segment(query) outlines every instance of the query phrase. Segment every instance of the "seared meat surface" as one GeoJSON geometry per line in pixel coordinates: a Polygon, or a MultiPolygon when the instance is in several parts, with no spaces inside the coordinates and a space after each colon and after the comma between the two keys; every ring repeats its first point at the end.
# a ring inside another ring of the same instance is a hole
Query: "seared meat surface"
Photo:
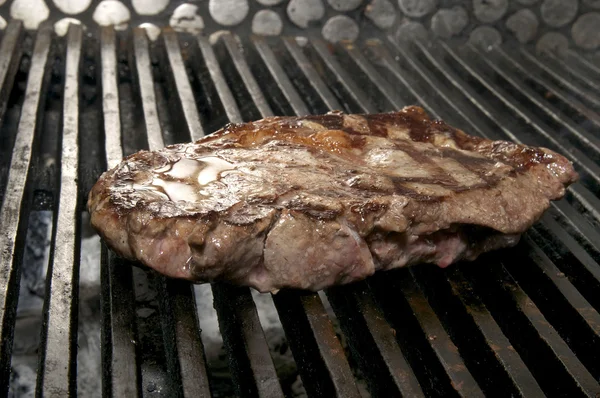
{"type": "Polygon", "coordinates": [[[166,275],[199,282],[220,280],[253,287],[264,292],[288,287],[314,290],[363,279],[378,271],[429,261],[443,267],[462,259],[472,260],[483,252],[516,244],[520,235],[534,223],[549,206],[549,201],[563,197],[566,187],[578,178],[569,161],[550,150],[472,137],[440,121],[432,121],[420,107],[408,107],[396,113],[365,115],[330,114],[304,117],[274,117],[248,123],[231,125],[194,143],[174,145],[156,152],[141,151],[126,158],[121,164],[103,174],[90,193],[88,204],[92,223],[109,246],[119,255],[136,260],[166,275]]]}

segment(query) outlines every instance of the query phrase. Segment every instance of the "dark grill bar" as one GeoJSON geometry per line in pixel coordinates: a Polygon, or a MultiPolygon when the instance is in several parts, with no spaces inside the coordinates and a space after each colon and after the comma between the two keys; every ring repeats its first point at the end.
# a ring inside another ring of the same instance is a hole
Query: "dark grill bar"
{"type": "MultiPolygon", "coordinates": [[[[140,395],[139,376],[135,343],[137,339],[136,334],[132,270],[129,263],[118,258],[103,245],[102,250],[102,267],[101,282],[103,286],[102,303],[103,324],[102,333],[103,388],[106,395],[120,397],[140,395]]],[[[100,35],[102,98],[105,141],[106,167],[115,167],[123,157],[122,140],[117,72],[117,41],[115,31],[110,28],[102,28],[100,35]]]]}
{"type": "Polygon", "coordinates": [[[458,297],[464,307],[474,323],[477,330],[481,333],[486,345],[490,347],[494,355],[508,374],[512,383],[517,389],[519,394],[523,396],[539,396],[544,395],[536,380],[522,360],[512,347],[509,341],[486,307],[482,300],[474,293],[474,289],[472,285],[459,270],[454,270],[448,278],[454,296],[458,297]]]}
{"type": "Polygon", "coordinates": [[[78,119],[79,113],[79,75],[82,40],[82,28],[75,27],[68,32],[65,66],[64,98],[63,109],[61,165],[57,215],[55,226],[53,256],[50,264],[46,303],[47,307],[42,353],[41,369],[38,384],[43,396],[63,396],[75,393],[75,379],[73,375],[76,368],[76,343],[77,329],[76,325],[77,301],[74,292],[78,289],[79,263],[79,230],[80,214],[77,210],[78,191],[79,125],[78,119]]]}
{"type": "MultiPolygon", "coordinates": [[[[47,61],[50,50],[51,38],[49,27],[45,26],[39,33],[33,51],[26,91],[16,136],[14,140],[13,153],[8,171],[2,205],[0,209],[0,225],[2,232],[0,259],[3,268],[0,274],[0,314],[1,326],[0,344],[1,370],[0,388],[4,389],[8,388],[9,362],[10,354],[12,347],[13,331],[21,266],[22,252],[24,241],[24,227],[27,223],[28,217],[27,208],[22,212],[23,204],[29,199],[26,190],[26,183],[30,166],[38,118],[38,109],[45,91],[47,61]]],[[[9,49],[11,44],[7,44],[3,49],[9,49]]]]}
{"type": "MultiPolygon", "coordinates": [[[[509,73],[514,77],[516,70],[523,76],[525,76],[532,81],[534,81],[544,88],[548,90],[561,100],[561,105],[567,106],[571,107],[583,116],[598,126],[600,126],[600,118],[598,113],[566,91],[562,89],[556,84],[539,72],[539,69],[532,69],[536,72],[533,74],[528,65],[525,67],[518,62],[509,54],[499,48],[495,50],[499,56],[503,58],[510,63],[510,67],[505,69],[504,72],[509,73]],[[514,67],[515,71],[511,71],[514,67]]],[[[539,107],[548,107],[549,104],[540,101],[539,107]]],[[[556,110],[554,113],[557,114],[556,110]]]]}
{"type": "MultiPolygon", "coordinates": [[[[0,120],[6,125],[10,94],[20,89],[13,82],[21,72],[27,79],[17,127],[0,126],[6,159],[0,159],[1,206],[0,297],[0,395],[7,395],[25,235],[37,191],[49,189],[54,220],[51,257],[48,273],[37,384],[38,396],[62,396],[77,394],[77,318],[82,215],[89,190],[101,171],[118,163],[124,156],[141,149],[155,150],[170,144],[198,139],[224,125],[279,114],[300,115],[340,109],[350,112],[390,111],[417,102],[433,115],[476,135],[551,147],[572,159],[582,178],[523,238],[519,246],[444,270],[426,265],[380,274],[356,284],[328,289],[324,295],[286,290],[271,296],[305,392],[310,396],[333,397],[390,396],[597,396],[600,392],[600,216],[599,65],[572,53],[565,60],[541,58],[525,50],[500,47],[486,51],[473,47],[460,48],[445,42],[394,43],[378,40],[333,46],[315,38],[242,39],[228,32],[196,37],[167,30],[153,43],[140,28],[127,33],[101,28],[98,42],[86,36],[81,28],[73,25],[65,38],[55,38],[47,25],[34,36],[13,21],[2,34],[0,49],[0,120]],[[42,168],[38,162],[47,102],[60,101],[57,188],[37,187],[42,168]],[[90,46],[95,51],[97,102],[86,102],[83,64],[90,56],[90,46]],[[85,138],[97,133],[82,129],[82,108],[98,107],[100,152],[85,138]],[[55,99],[46,100],[50,80],[62,88],[55,99]],[[33,52],[21,50],[23,42],[33,39],[33,52]],[[96,165],[92,176],[88,164],[96,165]]],[[[170,280],[117,257],[103,245],[101,268],[102,292],[102,396],[224,396],[218,386],[223,383],[206,354],[193,286],[187,282],[170,280]]],[[[227,383],[233,383],[236,396],[294,397],[264,330],[250,289],[214,284],[211,290],[229,365],[227,383]]]]}

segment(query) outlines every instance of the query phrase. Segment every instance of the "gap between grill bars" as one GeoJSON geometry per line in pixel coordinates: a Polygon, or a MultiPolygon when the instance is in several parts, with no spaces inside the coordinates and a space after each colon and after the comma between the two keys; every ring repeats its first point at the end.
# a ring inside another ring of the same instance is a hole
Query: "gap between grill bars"
{"type": "MultiPolygon", "coordinates": [[[[72,26],[65,38],[55,38],[47,25],[33,38],[33,51],[24,64],[21,44],[29,35],[14,21],[4,30],[0,47],[0,120],[5,115],[19,68],[25,68],[26,84],[18,123],[13,130],[2,125],[5,159],[0,160],[2,251],[0,281],[0,395],[7,395],[26,227],[37,187],[47,88],[53,75],[61,75],[61,110],[56,185],[52,192],[53,229],[36,392],[47,397],[77,393],[77,323],[81,216],[91,185],[104,169],[115,166],[124,156],[140,149],[157,150],[168,144],[198,139],[227,123],[277,115],[301,115],[339,109],[348,112],[390,111],[414,103],[465,131],[493,139],[506,139],[550,147],[568,156],[583,177],[525,236],[520,246],[445,270],[425,265],[376,276],[358,284],[328,289],[324,294],[281,292],[272,298],[306,393],[312,396],[410,396],[483,396],[495,393],[527,397],[549,395],[594,396],[600,393],[600,200],[600,95],[597,90],[598,67],[571,54],[568,61],[539,58],[526,51],[501,47],[485,53],[475,47],[460,49],[444,42],[396,44],[383,39],[333,47],[317,39],[244,39],[223,31],[211,38],[186,36],[167,29],[153,44],[140,29],[124,34],[103,27],[97,42],[86,37],[80,27],[72,26]],[[95,53],[100,125],[95,139],[103,144],[99,152],[84,138],[94,132],[82,131],[81,108],[86,106],[82,65],[90,46],[95,53]]],[[[106,396],[215,396],[216,378],[206,357],[194,293],[190,283],[167,279],[118,258],[102,246],[102,393],[106,396]],[[153,300],[140,301],[140,295],[152,295],[153,300]]],[[[212,294],[237,396],[280,397],[290,392],[274,359],[250,289],[213,284],[212,294]]]]}

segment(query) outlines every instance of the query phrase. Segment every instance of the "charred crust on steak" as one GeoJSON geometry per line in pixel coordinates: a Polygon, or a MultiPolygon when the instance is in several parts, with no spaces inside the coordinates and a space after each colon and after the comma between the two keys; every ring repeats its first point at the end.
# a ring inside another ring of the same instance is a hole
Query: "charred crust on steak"
{"type": "Polygon", "coordinates": [[[249,123],[229,124],[215,133],[193,143],[173,145],[156,152],[141,151],[124,159],[118,166],[104,173],[90,192],[88,202],[92,223],[109,246],[121,256],[137,260],[165,275],[197,281],[221,280],[251,286],[263,292],[289,287],[315,290],[364,278],[380,269],[387,269],[423,262],[433,262],[443,267],[462,259],[473,259],[483,252],[516,244],[519,236],[539,218],[553,200],[564,196],[565,188],[578,178],[570,162],[551,150],[473,137],[440,121],[430,119],[423,109],[412,106],[390,114],[350,115],[339,112],[303,117],[272,117],[249,123]]]}

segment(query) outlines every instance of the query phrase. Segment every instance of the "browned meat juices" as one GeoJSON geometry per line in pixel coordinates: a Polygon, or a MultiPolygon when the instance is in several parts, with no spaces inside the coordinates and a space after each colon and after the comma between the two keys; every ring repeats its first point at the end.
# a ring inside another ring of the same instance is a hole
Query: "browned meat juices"
{"type": "Polygon", "coordinates": [[[156,152],[142,151],[126,158],[119,166],[103,174],[90,193],[88,204],[94,226],[112,249],[122,256],[137,260],[165,275],[197,281],[222,280],[270,292],[287,287],[315,290],[363,279],[377,271],[430,261],[444,267],[461,259],[473,259],[483,252],[516,244],[520,235],[536,221],[549,206],[549,201],[563,197],[566,186],[578,179],[570,161],[550,150],[472,137],[439,121],[432,121],[420,107],[408,107],[396,113],[366,115],[348,115],[337,112],[324,115],[301,117],[277,117],[229,126],[195,143],[171,146],[156,152]]]}

